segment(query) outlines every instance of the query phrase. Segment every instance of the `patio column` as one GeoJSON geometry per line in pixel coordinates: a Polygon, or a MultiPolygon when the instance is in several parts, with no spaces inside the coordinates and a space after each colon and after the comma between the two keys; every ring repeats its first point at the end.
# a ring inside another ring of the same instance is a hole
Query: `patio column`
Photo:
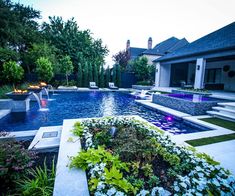
{"type": "Polygon", "coordinates": [[[203,89],[204,87],[204,78],[205,74],[206,60],[203,58],[198,58],[196,62],[196,66],[195,77],[194,89],[203,89]]]}
{"type": "Polygon", "coordinates": [[[160,87],[160,70],[161,66],[159,62],[157,64],[156,62],[155,76],[155,87],[160,87]]]}

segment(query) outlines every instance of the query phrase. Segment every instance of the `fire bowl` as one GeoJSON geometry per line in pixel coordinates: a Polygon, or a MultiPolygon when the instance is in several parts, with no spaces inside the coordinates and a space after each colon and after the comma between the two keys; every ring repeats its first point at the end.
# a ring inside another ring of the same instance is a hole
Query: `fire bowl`
{"type": "Polygon", "coordinates": [[[24,100],[28,98],[32,93],[33,92],[26,92],[22,93],[16,92],[8,92],[10,93],[6,93],[6,97],[7,95],[10,99],[17,100],[24,100]]]}

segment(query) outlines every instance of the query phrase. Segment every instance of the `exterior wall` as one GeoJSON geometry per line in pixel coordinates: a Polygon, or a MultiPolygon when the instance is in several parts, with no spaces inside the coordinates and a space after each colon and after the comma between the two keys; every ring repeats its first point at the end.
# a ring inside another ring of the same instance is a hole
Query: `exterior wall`
{"type": "Polygon", "coordinates": [[[224,90],[233,91],[235,91],[235,77],[231,78],[228,77],[228,72],[224,72],[223,70],[223,66],[226,65],[230,65],[230,70],[231,70],[235,71],[235,60],[229,60],[227,61],[210,62],[207,62],[206,65],[206,69],[220,68],[222,69],[221,82],[222,83],[224,84],[224,90]]]}
{"type": "Polygon", "coordinates": [[[160,85],[158,86],[163,87],[169,87],[170,85],[171,68],[171,64],[160,64],[160,85]]]}

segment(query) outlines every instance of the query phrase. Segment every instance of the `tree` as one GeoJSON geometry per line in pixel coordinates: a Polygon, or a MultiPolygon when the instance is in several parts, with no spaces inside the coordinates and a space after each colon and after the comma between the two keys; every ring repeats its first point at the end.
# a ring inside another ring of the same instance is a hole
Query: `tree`
{"type": "Polygon", "coordinates": [[[110,72],[109,65],[106,70],[105,74],[106,78],[105,76],[106,80],[105,85],[108,86],[108,84],[110,81],[110,72]]]}
{"type": "Polygon", "coordinates": [[[100,87],[102,88],[105,87],[104,76],[104,68],[105,67],[101,66],[100,75],[100,81],[99,79],[100,83],[100,87]]]}
{"type": "Polygon", "coordinates": [[[48,59],[52,64],[54,73],[58,73],[60,72],[60,68],[57,66],[55,66],[59,64],[58,63],[56,55],[56,48],[53,46],[52,46],[45,42],[41,43],[34,43],[27,53],[25,53],[24,58],[24,62],[28,68],[27,68],[29,73],[30,72],[34,71],[34,70],[36,66],[36,61],[41,57],[48,58],[48,59]]]}
{"type": "Polygon", "coordinates": [[[112,83],[113,81],[116,85],[117,74],[116,69],[116,65],[114,65],[112,71],[112,83]]]}
{"type": "Polygon", "coordinates": [[[10,62],[5,62],[3,65],[3,73],[2,73],[6,82],[13,83],[13,87],[15,88],[15,84],[21,80],[22,80],[24,73],[24,72],[23,68],[19,65],[17,65],[17,63],[13,61],[8,61],[10,62]]]}
{"type": "Polygon", "coordinates": [[[48,58],[43,57],[39,57],[41,58],[37,59],[36,64],[36,72],[38,76],[38,78],[42,81],[50,82],[51,78],[52,80],[53,74],[53,68],[51,63],[48,58]]]}
{"type": "Polygon", "coordinates": [[[69,85],[68,82],[68,76],[72,73],[74,68],[71,60],[69,56],[67,55],[63,57],[62,57],[59,62],[60,62],[60,67],[61,73],[64,73],[66,77],[67,86],[69,85]]]}
{"type": "Polygon", "coordinates": [[[128,63],[130,59],[130,55],[128,51],[126,50],[122,51],[120,51],[112,57],[114,62],[117,64],[119,64],[121,68],[120,67],[121,71],[126,71],[128,63]]]}
{"type": "Polygon", "coordinates": [[[131,63],[135,74],[139,82],[140,81],[145,81],[150,80],[150,65],[148,65],[148,59],[145,57],[141,57],[136,59],[131,63]]]}
{"type": "Polygon", "coordinates": [[[94,80],[96,83],[97,85],[98,83],[98,69],[97,65],[94,65],[94,80]]]}
{"type": "Polygon", "coordinates": [[[82,63],[78,63],[78,73],[77,78],[78,86],[81,87],[82,87],[83,81],[83,72],[81,64],[82,63]]]}
{"type": "Polygon", "coordinates": [[[20,60],[23,61],[21,65],[26,71],[31,64],[24,64],[24,56],[27,51],[31,48],[33,43],[40,43],[43,39],[39,30],[39,26],[36,20],[40,18],[40,12],[28,6],[25,6],[19,3],[14,3],[10,0],[0,0],[0,47],[1,53],[0,57],[2,62],[0,62],[0,71],[4,62],[11,60],[16,61],[20,60]]]}
{"type": "MultiPolygon", "coordinates": [[[[88,30],[80,30],[74,18],[65,21],[60,17],[49,17],[49,23],[43,23],[42,28],[43,33],[47,40],[55,46],[58,50],[58,54],[63,55],[69,55],[74,65],[78,65],[79,62],[84,66],[85,62],[93,64],[101,65],[104,61],[104,57],[106,56],[108,52],[107,48],[102,45],[102,40],[98,39],[96,40],[91,36],[91,32],[88,30]]],[[[77,72],[77,66],[75,70],[77,72]]]]}
{"type": "Polygon", "coordinates": [[[83,77],[83,86],[88,87],[88,63],[86,63],[84,64],[83,77]]]}
{"type": "Polygon", "coordinates": [[[88,63],[88,81],[90,82],[94,81],[93,78],[93,68],[91,64],[92,63],[88,63]]]}
{"type": "Polygon", "coordinates": [[[120,66],[118,63],[116,66],[117,79],[116,77],[116,85],[119,87],[121,87],[121,73],[120,66]]]}

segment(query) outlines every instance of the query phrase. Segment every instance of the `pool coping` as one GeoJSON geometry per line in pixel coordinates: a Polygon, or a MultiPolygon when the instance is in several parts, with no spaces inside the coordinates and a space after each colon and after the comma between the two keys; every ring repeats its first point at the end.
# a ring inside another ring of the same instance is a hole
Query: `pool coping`
{"type": "Polygon", "coordinates": [[[206,115],[192,116],[188,114],[180,112],[176,110],[159,105],[151,102],[151,100],[136,100],[134,101],[150,109],[155,110],[159,110],[162,112],[173,115],[179,118],[193,123],[210,129],[211,130],[192,133],[175,135],[172,133],[167,132],[169,133],[168,134],[174,142],[175,142],[180,145],[191,146],[184,141],[190,140],[204,138],[210,137],[217,136],[234,133],[234,131],[212,124],[206,122],[199,119],[206,118],[210,118],[211,116],[206,115]]]}

